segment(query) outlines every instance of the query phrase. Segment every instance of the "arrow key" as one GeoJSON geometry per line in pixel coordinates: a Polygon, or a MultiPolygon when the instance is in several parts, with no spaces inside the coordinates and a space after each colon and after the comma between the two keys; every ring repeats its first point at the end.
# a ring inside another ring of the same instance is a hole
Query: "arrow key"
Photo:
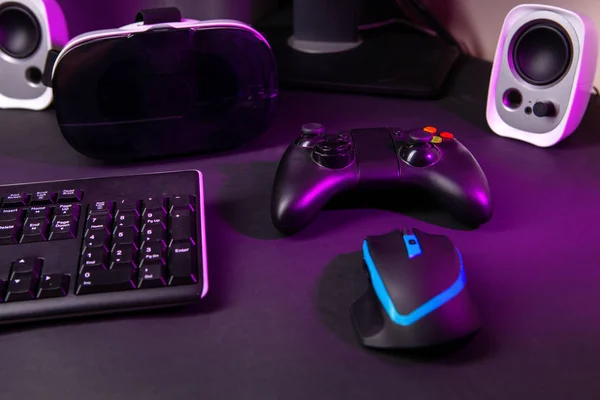
{"type": "Polygon", "coordinates": [[[14,274],[12,278],[9,282],[5,299],[6,302],[29,300],[35,299],[38,278],[32,273],[23,273],[21,274],[14,274]]]}
{"type": "Polygon", "coordinates": [[[39,258],[22,258],[12,263],[11,276],[21,275],[27,273],[32,273],[35,278],[39,277],[41,273],[43,265],[43,259],[39,258]]]}
{"type": "Polygon", "coordinates": [[[42,275],[40,279],[39,286],[37,293],[37,298],[39,299],[46,298],[63,297],[67,295],[69,288],[70,276],[66,274],[48,274],[46,275],[42,275]]]}

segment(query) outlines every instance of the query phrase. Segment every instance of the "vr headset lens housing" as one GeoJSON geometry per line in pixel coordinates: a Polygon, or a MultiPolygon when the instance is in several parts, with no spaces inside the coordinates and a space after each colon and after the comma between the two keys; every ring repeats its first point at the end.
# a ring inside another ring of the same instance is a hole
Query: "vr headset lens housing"
{"type": "Polygon", "coordinates": [[[124,33],[100,37],[90,35],[88,39],[69,48],[57,58],[52,78],[57,118],[62,132],[69,143],[81,152],[95,158],[136,158],[191,153],[210,153],[232,148],[244,143],[265,131],[270,124],[278,92],[276,64],[268,43],[252,29],[234,25],[224,26],[201,23],[199,27],[188,28],[152,28],[142,32],[124,33]]]}

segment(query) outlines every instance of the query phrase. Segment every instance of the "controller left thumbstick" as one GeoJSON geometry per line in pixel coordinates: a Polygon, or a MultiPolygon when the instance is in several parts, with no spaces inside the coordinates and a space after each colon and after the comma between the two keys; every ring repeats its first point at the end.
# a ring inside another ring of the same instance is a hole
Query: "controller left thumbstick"
{"type": "Polygon", "coordinates": [[[325,133],[325,128],[322,124],[316,123],[307,123],[309,124],[304,124],[301,129],[302,134],[305,135],[321,135],[325,133]]]}
{"type": "Polygon", "coordinates": [[[301,137],[296,141],[296,145],[300,147],[311,148],[317,144],[325,140],[325,128],[322,124],[316,123],[310,123],[302,125],[301,130],[301,137]]]}

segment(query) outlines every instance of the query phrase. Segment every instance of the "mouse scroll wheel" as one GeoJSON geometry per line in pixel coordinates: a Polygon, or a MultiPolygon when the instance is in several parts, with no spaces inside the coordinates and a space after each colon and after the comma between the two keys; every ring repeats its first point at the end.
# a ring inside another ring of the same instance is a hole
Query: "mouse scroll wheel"
{"type": "Polygon", "coordinates": [[[416,237],[413,232],[412,234],[404,234],[403,238],[404,242],[409,258],[413,258],[418,256],[422,254],[422,250],[417,237],[416,237]]]}

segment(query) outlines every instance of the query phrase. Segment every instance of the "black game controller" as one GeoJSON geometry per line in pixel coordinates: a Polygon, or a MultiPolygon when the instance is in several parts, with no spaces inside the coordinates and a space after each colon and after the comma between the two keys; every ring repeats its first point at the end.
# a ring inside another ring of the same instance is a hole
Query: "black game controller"
{"type": "Polygon", "coordinates": [[[440,132],[434,127],[404,131],[396,128],[379,128],[357,129],[337,134],[327,134],[321,124],[307,124],[302,127],[302,135],[287,148],[278,167],[272,195],[271,212],[273,222],[276,228],[286,234],[294,234],[310,223],[329,200],[341,193],[357,189],[372,189],[401,188],[407,186],[418,186],[427,190],[457,219],[469,225],[480,225],[490,220],[493,213],[493,206],[489,186],[485,175],[473,155],[450,132],[440,132]]]}

